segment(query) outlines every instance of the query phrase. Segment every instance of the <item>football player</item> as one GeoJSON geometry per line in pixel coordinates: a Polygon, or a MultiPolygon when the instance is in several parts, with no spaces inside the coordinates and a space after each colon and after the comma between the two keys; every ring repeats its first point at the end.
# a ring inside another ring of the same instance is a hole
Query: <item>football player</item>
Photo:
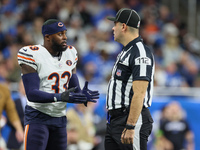
{"type": "Polygon", "coordinates": [[[42,33],[44,37],[44,45],[38,45],[26,46],[20,49],[18,53],[18,62],[21,67],[22,73],[22,78],[28,100],[25,110],[25,140],[24,142],[26,150],[66,150],[67,144],[66,121],[66,103],[82,103],[87,106],[87,102],[95,102],[99,97],[99,91],[92,91],[88,89],[88,82],[86,82],[84,88],[81,90],[76,72],[76,65],[78,60],[76,48],[67,45],[67,38],[66,34],[67,30],[65,26],[61,21],[54,19],[49,19],[42,25],[42,33]]]}

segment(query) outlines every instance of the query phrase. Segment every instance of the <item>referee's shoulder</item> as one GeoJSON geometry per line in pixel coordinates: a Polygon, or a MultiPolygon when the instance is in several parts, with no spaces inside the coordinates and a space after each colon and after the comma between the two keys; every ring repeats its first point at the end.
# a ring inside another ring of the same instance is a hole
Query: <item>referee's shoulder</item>
{"type": "Polygon", "coordinates": [[[140,44],[144,46],[138,47],[137,45],[137,48],[145,48],[143,49],[147,52],[152,52],[152,47],[146,44],[142,41],[138,41],[135,45],[138,43],[142,43],[140,44]]]}
{"type": "Polygon", "coordinates": [[[146,51],[147,47],[142,41],[138,41],[134,43],[133,43],[131,47],[132,50],[137,51],[138,51],[139,53],[140,49],[145,49],[146,51]]]}

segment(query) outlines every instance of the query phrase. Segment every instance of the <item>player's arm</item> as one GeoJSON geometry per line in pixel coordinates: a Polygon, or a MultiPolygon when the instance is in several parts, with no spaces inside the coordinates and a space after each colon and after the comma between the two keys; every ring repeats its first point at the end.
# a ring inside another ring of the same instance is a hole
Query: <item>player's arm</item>
{"type": "MultiPolygon", "coordinates": [[[[129,114],[127,121],[127,124],[130,128],[136,125],[137,121],[142,110],[144,97],[145,97],[146,92],[149,82],[147,81],[141,80],[137,80],[132,82],[134,83],[132,84],[134,95],[133,95],[131,104],[129,114]]],[[[133,142],[134,133],[134,129],[130,130],[128,129],[127,131],[126,128],[122,134],[121,140],[122,138],[122,143],[127,144],[132,144],[133,142]]]]}
{"type": "Polygon", "coordinates": [[[29,101],[34,102],[42,103],[46,103],[58,101],[62,101],[72,103],[82,103],[86,102],[86,98],[87,99],[85,95],[81,93],[76,94],[75,92],[74,94],[75,88],[72,88],[62,93],[49,93],[39,90],[40,84],[40,79],[36,70],[33,68],[25,64],[20,64],[21,67],[23,75],[22,78],[26,94],[27,97],[29,101]]]}
{"type": "Polygon", "coordinates": [[[23,75],[31,73],[37,73],[37,71],[33,68],[27,65],[23,64],[19,66],[21,66],[22,73],[23,75]]]}
{"type": "Polygon", "coordinates": [[[70,89],[71,88],[76,87],[76,88],[75,92],[78,93],[82,92],[81,91],[81,90],[78,78],[76,74],[76,69],[75,67],[72,71],[72,75],[70,79],[68,88],[70,89]]]}
{"type": "Polygon", "coordinates": [[[9,91],[10,90],[6,88],[5,91],[3,88],[3,92],[4,92],[6,97],[4,98],[6,99],[5,103],[6,101],[5,106],[5,110],[10,123],[11,123],[11,125],[15,128],[16,132],[15,134],[16,136],[16,140],[17,138],[18,142],[22,142],[23,140],[23,129],[18,115],[16,109],[15,104],[11,97],[11,95],[9,91]]]}

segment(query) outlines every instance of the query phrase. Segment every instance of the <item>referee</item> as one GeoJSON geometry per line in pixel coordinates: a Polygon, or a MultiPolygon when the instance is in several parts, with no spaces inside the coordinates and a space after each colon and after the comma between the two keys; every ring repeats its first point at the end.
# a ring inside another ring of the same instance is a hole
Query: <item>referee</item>
{"type": "Polygon", "coordinates": [[[114,27],[112,28],[114,35],[114,40],[122,44],[124,46],[120,54],[119,52],[117,59],[115,63],[112,71],[112,75],[108,85],[107,100],[106,106],[108,110],[107,123],[106,135],[105,140],[105,150],[147,150],[147,144],[148,138],[152,130],[153,119],[152,118],[148,107],[150,107],[152,102],[153,87],[154,67],[155,69],[154,59],[151,51],[143,42],[139,34],[140,18],[136,11],[126,8],[122,8],[117,12],[116,17],[108,17],[109,20],[114,21],[114,27]]]}

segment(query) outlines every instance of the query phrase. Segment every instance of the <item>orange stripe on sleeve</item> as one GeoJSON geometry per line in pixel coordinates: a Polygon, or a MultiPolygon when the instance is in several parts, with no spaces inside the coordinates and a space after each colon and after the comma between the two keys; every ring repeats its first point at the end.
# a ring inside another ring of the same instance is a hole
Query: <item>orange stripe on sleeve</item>
{"type": "Polygon", "coordinates": [[[75,58],[75,61],[79,60],[78,59],[78,58],[79,57],[75,58]]]}
{"type": "Polygon", "coordinates": [[[35,60],[33,59],[22,56],[18,55],[18,57],[28,60],[35,62],[35,60]]]}
{"type": "Polygon", "coordinates": [[[25,130],[24,143],[24,150],[28,149],[27,148],[27,137],[29,128],[29,124],[25,126],[25,130]]]}

